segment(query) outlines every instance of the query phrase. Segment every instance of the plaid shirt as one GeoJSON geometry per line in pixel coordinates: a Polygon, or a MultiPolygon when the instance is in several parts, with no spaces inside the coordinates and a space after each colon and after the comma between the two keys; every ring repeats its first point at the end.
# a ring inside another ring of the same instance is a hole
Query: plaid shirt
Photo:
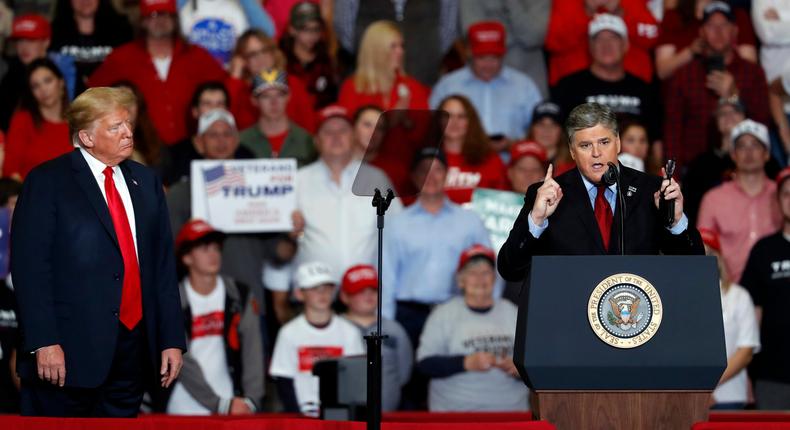
{"type": "MultiPolygon", "coordinates": [[[[667,157],[674,156],[681,165],[685,165],[708,148],[710,131],[716,128],[714,112],[717,107],[719,98],[716,93],[706,87],[706,71],[702,58],[697,58],[690,63],[678,70],[668,83],[665,94],[665,112],[664,135],[666,145],[667,157]]],[[[764,73],[760,66],[746,61],[735,54],[732,61],[727,67],[727,71],[733,75],[739,96],[746,109],[747,117],[767,125],[770,120],[767,85],[764,73]]]]}

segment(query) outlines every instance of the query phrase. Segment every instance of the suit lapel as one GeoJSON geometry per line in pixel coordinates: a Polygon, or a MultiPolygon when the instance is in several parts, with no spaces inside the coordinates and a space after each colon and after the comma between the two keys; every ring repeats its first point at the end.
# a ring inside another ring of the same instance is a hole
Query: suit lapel
{"type": "Polygon", "coordinates": [[[78,149],[71,152],[72,166],[75,172],[75,178],[97,215],[101,223],[116,245],[120,249],[114,227],[110,216],[108,207],[95,178],[92,173],[87,163],[78,149]]]}
{"type": "Polygon", "coordinates": [[[569,194],[567,201],[574,206],[574,210],[579,217],[586,230],[592,232],[591,236],[598,251],[604,254],[607,253],[603,246],[603,242],[597,222],[595,218],[594,212],[589,200],[589,195],[582,179],[581,174],[578,169],[574,169],[569,182],[569,194]]]}
{"type": "Polygon", "coordinates": [[[636,208],[642,199],[640,197],[641,193],[647,192],[650,190],[645,190],[639,189],[636,185],[634,171],[621,165],[621,186],[624,188],[621,190],[626,206],[625,219],[628,220],[630,216],[634,213],[636,208]]]}

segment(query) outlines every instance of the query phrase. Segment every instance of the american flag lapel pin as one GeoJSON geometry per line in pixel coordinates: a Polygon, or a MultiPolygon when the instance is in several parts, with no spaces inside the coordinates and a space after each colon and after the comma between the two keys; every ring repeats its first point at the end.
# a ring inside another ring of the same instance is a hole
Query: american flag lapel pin
{"type": "Polygon", "coordinates": [[[637,188],[629,185],[628,187],[627,196],[627,197],[631,197],[637,190],[637,188]]]}

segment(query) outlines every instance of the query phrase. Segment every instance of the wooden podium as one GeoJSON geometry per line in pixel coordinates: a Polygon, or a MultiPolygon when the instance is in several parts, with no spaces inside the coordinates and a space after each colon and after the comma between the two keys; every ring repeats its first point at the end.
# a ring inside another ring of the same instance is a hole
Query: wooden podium
{"type": "Polygon", "coordinates": [[[560,430],[593,429],[622,430],[689,429],[696,422],[707,421],[712,392],[726,366],[726,358],[717,267],[713,257],[694,256],[546,256],[533,258],[530,280],[521,293],[514,359],[523,380],[532,390],[532,408],[536,418],[549,421],[560,430]]]}
{"type": "Polygon", "coordinates": [[[693,423],[707,420],[711,396],[711,392],[671,391],[640,392],[620,391],[537,391],[533,405],[533,413],[537,419],[546,420],[555,425],[558,430],[573,429],[602,430],[622,429],[637,430],[673,429],[690,429],[693,423]]]}

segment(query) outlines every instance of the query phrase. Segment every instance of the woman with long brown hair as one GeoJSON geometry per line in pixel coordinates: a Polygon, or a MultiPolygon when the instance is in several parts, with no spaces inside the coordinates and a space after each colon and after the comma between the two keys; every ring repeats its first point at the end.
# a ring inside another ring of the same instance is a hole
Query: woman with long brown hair
{"type": "Polygon", "coordinates": [[[19,107],[12,116],[8,133],[2,172],[4,177],[11,177],[21,181],[32,168],[41,163],[52,159],[73,149],[70,138],[68,125],[63,114],[68,106],[68,97],[63,76],[58,68],[50,59],[36,59],[27,66],[27,85],[24,89],[19,107]]]}
{"type": "Polygon", "coordinates": [[[465,203],[471,201],[473,192],[475,188],[507,189],[507,182],[504,165],[491,145],[476,111],[470,101],[466,97],[459,95],[451,95],[442,100],[438,106],[449,114],[448,122],[445,131],[443,142],[443,148],[447,158],[448,168],[445,190],[449,198],[456,203],[465,203]]]}

